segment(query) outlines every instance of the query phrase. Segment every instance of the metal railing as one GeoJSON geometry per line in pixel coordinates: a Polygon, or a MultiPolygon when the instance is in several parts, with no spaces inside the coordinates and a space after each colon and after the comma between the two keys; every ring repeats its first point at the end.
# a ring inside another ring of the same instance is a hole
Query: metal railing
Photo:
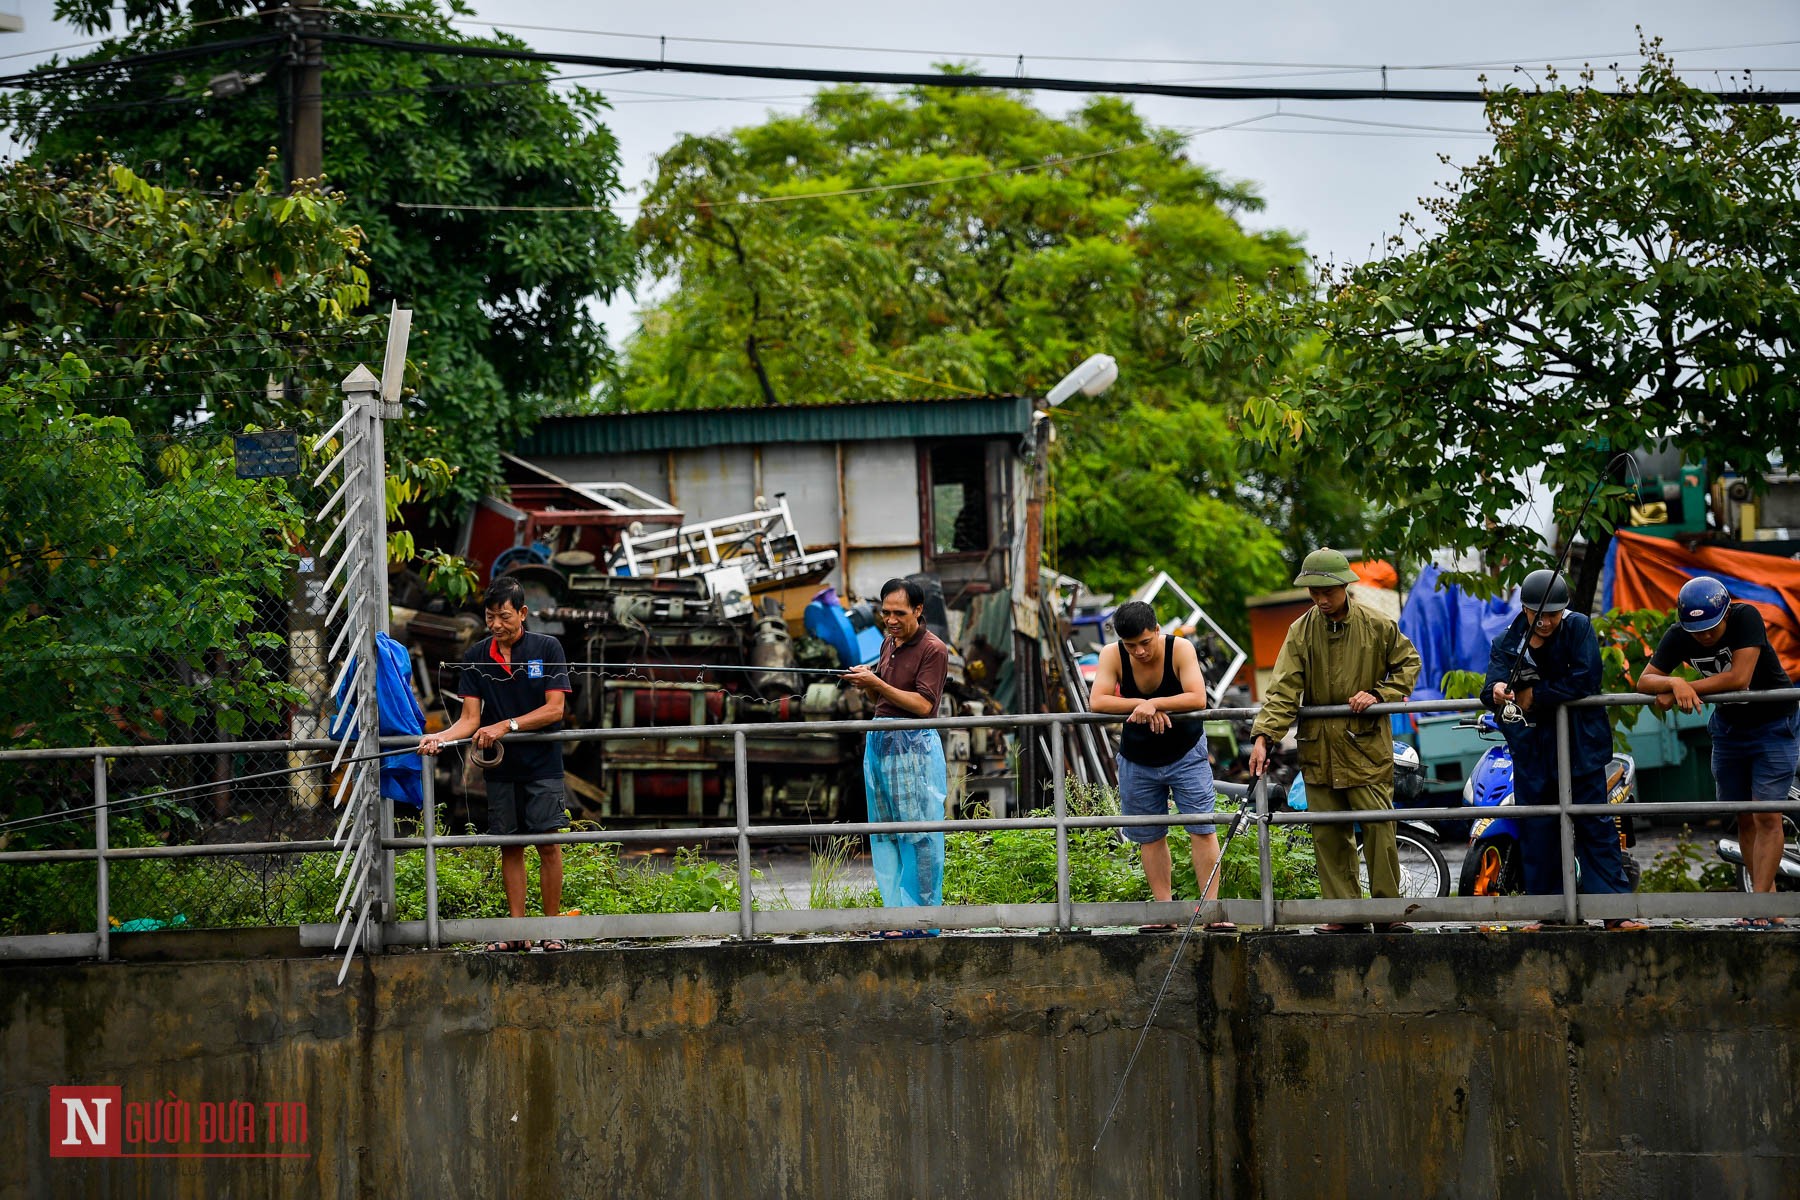
{"type": "MultiPolygon", "coordinates": [[[[516,835],[439,835],[435,819],[422,821],[419,836],[396,836],[389,816],[377,844],[386,861],[382,910],[370,932],[377,945],[439,947],[447,943],[496,940],[702,937],[739,939],[913,928],[1035,928],[1062,932],[1188,918],[1197,901],[1077,902],[1070,896],[1069,837],[1070,830],[1197,823],[1182,815],[1069,814],[1065,740],[1072,725],[1118,723],[1123,717],[1089,712],[896,720],[826,721],[589,729],[516,736],[511,740],[558,742],[640,740],[684,737],[733,738],[733,825],[671,826],[516,835]],[[1048,729],[1052,771],[1050,815],[912,822],[752,823],[749,812],[747,738],[906,729],[1048,729]],[[844,835],[1051,829],[1055,836],[1055,902],[870,909],[757,910],[752,902],[752,843],[844,835]],[[734,843],[738,889],[738,911],[442,920],[438,900],[438,855],[445,850],[475,847],[596,843],[734,843]],[[395,920],[393,856],[417,851],[424,852],[425,917],[418,921],[395,920]]],[[[1260,877],[1257,899],[1198,901],[1202,916],[1271,928],[1317,922],[1395,922],[1497,923],[1627,918],[1800,917],[1800,894],[1583,894],[1577,888],[1573,820],[1580,816],[1617,815],[1609,806],[1574,803],[1570,770],[1567,707],[1643,706],[1654,698],[1636,693],[1592,697],[1555,710],[1559,788],[1555,805],[1508,805],[1503,810],[1452,806],[1330,812],[1271,811],[1266,788],[1219,782],[1217,790],[1251,804],[1260,877]],[[1474,814],[1560,821],[1561,895],[1278,900],[1271,871],[1272,839],[1278,826],[1466,819],[1474,814]]],[[[96,865],[95,932],[0,936],[0,958],[110,956],[108,865],[122,860],[322,852],[339,848],[328,840],[111,847],[106,760],[259,751],[312,752],[336,747],[324,739],[157,746],[68,748],[0,751],[0,762],[93,760],[95,844],[92,848],[0,852],[0,866],[80,861],[96,865]]],[[[1479,712],[1473,699],[1371,705],[1361,715],[1479,712]]],[[[1707,814],[1708,799],[1697,802],[1631,803],[1630,815],[1707,814]]],[[[344,946],[345,924],[302,924],[302,946],[344,946]]],[[[1797,689],[1709,696],[1710,704],[1800,699],[1797,689]]],[[[1730,811],[1800,811],[1800,801],[1788,799],[1731,806],[1730,811]]],[[[1184,719],[1237,719],[1255,716],[1257,708],[1210,709],[1184,719]]],[[[1302,708],[1301,719],[1352,715],[1347,705],[1302,708]]],[[[423,774],[425,812],[436,814],[435,771],[423,774]]],[[[399,751],[417,745],[415,738],[383,738],[381,745],[399,751]]]]}

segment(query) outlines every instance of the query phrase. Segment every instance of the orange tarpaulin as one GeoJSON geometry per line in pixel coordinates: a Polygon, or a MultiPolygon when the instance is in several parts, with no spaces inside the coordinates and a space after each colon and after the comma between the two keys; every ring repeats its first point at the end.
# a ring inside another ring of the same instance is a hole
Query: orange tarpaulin
{"type": "Polygon", "coordinates": [[[1356,574],[1362,583],[1372,587],[1394,590],[1398,588],[1398,574],[1393,565],[1385,560],[1358,560],[1350,564],[1351,571],[1356,574]]]}
{"type": "Polygon", "coordinates": [[[1790,559],[1705,545],[1689,551],[1673,541],[1621,531],[1616,532],[1608,557],[1602,601],[1608,608],[1673,610],[1680,587],[1694,576],[1710,575],[1722,580],[1736,600],[1751,604],[1762,614],[1770,642],[1791,678],[1800,679],[1800,588],[1800,563],[1790,559]]]}

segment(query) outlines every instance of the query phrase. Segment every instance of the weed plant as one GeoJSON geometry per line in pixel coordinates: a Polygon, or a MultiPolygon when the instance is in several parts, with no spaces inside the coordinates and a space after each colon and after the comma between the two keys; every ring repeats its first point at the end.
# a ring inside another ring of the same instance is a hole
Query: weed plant
{"type": "MultiPolygon", "coordinates": [[[[947,836],[944,899],[948,904],[983,904],[1049,902],[1056,900],[1054,830],[1004,830],[984,833],[953,833],[947,836]]],[[[1068,835],[1071,898],[1083,902],[1142,901],[1152,899],[1134,848],[1115,828],[1071,829],[1068,835]]],[[[1317,898],[1317,870],[1311,839],[1303,833],[1279,834],[1272,840],[1272,874],[1278,899],[1317,898]]],[[[1220,871],[1221,898],[1254,898],[1260,894],[1256,839],[1248,827],[1231,843],[1220,871]]],[[[1066,792],[1070,815],[1117,815],[1119,811],[1116,788],[1085,785],[1070,778],[1066,792]]],[[[1171,827],[1174,896],[1179,899],[1198,899],[1199,889],[1181,825],[1171,827]]],[[[1221,811],[1217,819],[1221,838],[1230,815],[1221,811]]],[[[1039,809],[1033,816],[1051,816],[1051,810],[1039,809]]]]}

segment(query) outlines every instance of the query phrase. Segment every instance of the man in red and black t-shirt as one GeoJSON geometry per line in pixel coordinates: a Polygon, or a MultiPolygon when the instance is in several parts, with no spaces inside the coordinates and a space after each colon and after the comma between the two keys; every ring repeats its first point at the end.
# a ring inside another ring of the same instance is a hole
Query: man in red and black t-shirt
{"type": "MultiPolygon", "coordinates": [[[[509,733],[559,731],[570,686],[564,650],[556,638],[526,631],[524,594],[516,578],[496,579],[483,596],[484,617],[493,636],[476,643],[461,662],[462,714],[451,727],[421,740],[420,753],[434,756],[444,743],[471,736],[475,748],[489,754],[501,748],[501,761],[484,769],[490,835],[555,832],[567,826],[561,747],[557,743],[521,742],[499,746],[509,733]]],[[[525,917],[527,877],[523,845],[501,847],[503,885],[512,917],[525,917]]],[[[543,911],[548,916],[561,914],[562,849],[559,843],[538,845],[543,911]]],[[[529,949],[530,942],[495,942],[487,948],[499,951],[529,949]]],[[[563,942],[547,938],[544,950],[563,950],[563,942]]]]}

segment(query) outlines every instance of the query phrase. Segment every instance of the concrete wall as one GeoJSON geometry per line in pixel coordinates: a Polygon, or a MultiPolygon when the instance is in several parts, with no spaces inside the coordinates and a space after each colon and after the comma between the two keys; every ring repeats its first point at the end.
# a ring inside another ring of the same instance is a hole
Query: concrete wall
{"type": "Polygon", "coordinates": [[[1176,942],[1172,937],[966,937],[902,943],[838,942],[591,950],[558,955],[406,954],[359,966],[339,989],[335,961],[307,959],[0,967],[0,1196],[235,1196],[1130,1197],[1793,1196],[1800,1187],[1800,937],[1661,930],[1646,934],[1430,934],[1388,938],[1276,935],[1196,940],[1174,982],[1113,1126],[1096,1154],[1090,1146],[1176,942]],[[47,1086],[62,1083],[119,1084],[131,1100],[305,1100],[311,1160],[51,1160],[47,1086]]]}

